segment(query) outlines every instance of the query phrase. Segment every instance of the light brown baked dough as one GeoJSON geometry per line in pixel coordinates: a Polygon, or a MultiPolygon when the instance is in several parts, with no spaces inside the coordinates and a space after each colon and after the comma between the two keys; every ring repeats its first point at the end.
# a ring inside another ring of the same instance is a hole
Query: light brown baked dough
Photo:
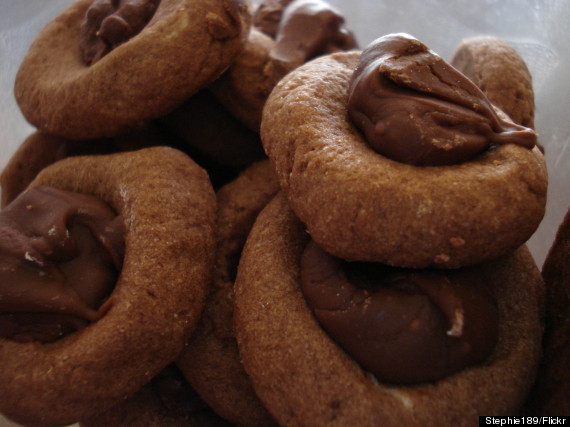
{"type": "Polygon", "coordinates": [[[204,303],[214,258],[215,196],[206,173],[184,154],[171,148],[157,147],[132,152],[101,156],[83,156],[64,159],[43,170],[30,186],[44,185],[97,196],[123,216],[126,229],[124,262],[117,284],[110,297],[111,308],[103,318],[84,329],[50,344],[21,343],[0,339],[0,412],[19,423],[35,425],[66,425],[91,416],[115,405],[117,401],[135,393],[164,367],[178,356],[197,322],[204,303]]]}
{"type": "Polygon", "coordinates": [[[547,174],[544,158],[537,148],[530,150],[511,143],[489,150],[470,161],[454,165],[435,167],[419,167],[394,161],[375,152],[348,118],[346,108],[349,82],[359,57],[359,51],[334,54],[311,61],[290,73],[275,87],[265,106],[261,128],[262,142],[293,210],[306,225],[311,236],[323,249],[343,259],[378,262],[404,267],[419,268],[430,266],[453,268],[489,260],[510,252],[525,242],[536,229],[544,214],[547,183],[547,174]]]}
{"type": "Polygon", "coordinates": [[[475,268],[492,271],[492,287],[499,306],[499,342],[486,363],[468,368],[437,382],[406,386],[391,386],[365,372],[339,347],[321,329],[304,299],[299,284],[299,267],[301,255],[308,239],[304,226],[288,207],[285,197],[278,195],[259,215],[244,248],[235,285],[235,329],[242,360],[257,393],[281,426],[407,426],[478,425],[478,415],[513,415],[517,413],[535,377],[541,350],[540,296],[544,290],[541,276],[525,246],[511,255],[475,268]]]}
{"type": "Polygon", "coordinates": [[[79,34],[84,15],[93,0],[80,0],[73,3],[41,31],[30,48],[19,69],[15,84],[15,96],[26,119],[40,130],[52,134],[69,138],[86,139],[112,136],[134,125],[166,114],[203,87],[218,77],[231,63],[243,48],[251,21],[247,0],[162,0],[150,22],[139,34],[113,50],[90,67],[83,62],[79,47],[79,34]]]}
{"type": "Polygon", "coordinates": [[[253,427],[271,426],[275,423],[257,397],[241,364],[233,329],[233,288],[239,260],[243,246],[257,215],[279,190],[279,186],[268,159],[254,164],[240,175],[237,179],[221,188],[217,193],[218,206],[216,258],[211,288],[202,317],[186,349],[177,360],[178,365],[198,393],[215,411],[235,425],[253,427]]]}
{"type": "Polygon", "coordinates": [[[529,407],[527,411],[529,415],[548,416],[570,416],[570,276],[570,208],[559,228],[552,246],[543,265],[542,273],[546,286],[546,309],[544,347],[544,355],[539,373],[537,384],[529,401],[529,407]]]}
{"type": "Polygon", "coordinates": [[[516,123],[527,127],[534,128],[534,115],[535,107],[532,77],[524,60],[514,47],[505,41],[495,36],[478,36],[462,40],[452,57],[451,64],[468,77],[483,91],[490,101],[504,112],[516,123]]]}

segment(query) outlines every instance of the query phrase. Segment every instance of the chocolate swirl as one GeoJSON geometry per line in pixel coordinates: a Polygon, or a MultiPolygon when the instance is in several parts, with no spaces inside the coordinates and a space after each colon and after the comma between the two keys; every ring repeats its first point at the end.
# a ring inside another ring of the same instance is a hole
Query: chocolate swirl
{"type": "Polygon", "coordinates": [[[123,221],[105,204],[96,197],[67,192],[49,187],[37,187],[26,190],[0,213],[0,337],[20,341],[51,342],[102,317],[109,305],[102,304],[112,291],[123,259],[124,239],[123,221]]]}
{"type": "Polygon", "coordinates": [[[418,166],[434,166],[454,164],[466,161],[481,153],[493,145],[513,143],[532,149],[536,143],[537,136],[534,131],[501,118],[483,93],[475,84],[416,39],[406,34],[392,34],[377,39],[363,51],[349,87],[348,113],[353,122],[364,134],[368,142],[375,151],[394,160],[418,166]]]}
{"type": "Polygon", "coordinates": [[[113,49],[129,40],[140,32],[148,23],[158,7],[160,0],[95,0],[87,10],[80,34],[80,45],[84,62],[89,65],[98,61],[113,49]]]}
{"type": "Polygon", "coordinates": [[[301,264],[301,286],[306,299],[320,325],[355,361],[382,381],[406,384],[438,380],[464,368],[484,361],[493,350],[498,338],[498,310],[494,299],[485,287],[486,280],[475,270],[464,269],[453,271],[415,270],[396,268],[374,263],[345,262],[326,253],[311,240],[303,253],[301,264]]]}

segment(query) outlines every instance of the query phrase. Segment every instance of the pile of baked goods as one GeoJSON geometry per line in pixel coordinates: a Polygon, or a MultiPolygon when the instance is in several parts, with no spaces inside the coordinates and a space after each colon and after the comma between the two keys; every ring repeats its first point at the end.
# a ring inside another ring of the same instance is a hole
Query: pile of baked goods
{"type": "Polygon", "coordinates": [[[77,0],[40,32],[22,63],[15,82],[15,95],[24,116],[37,130],[24,141],[1,173],[0,249],[0,413],[20,424],[39,426],[272,426],[477,425],[482,415],[567,415],[570,410],[569,378],[561,374],[570,357],[569,219],[563,224],[541,274],[525,244],[545,215],[547,168],[534,128],[534,99],[531,76],[518,52],[501,39],[488,36],[462,40],[450,64],[409,34],[385,34],[361,51],[340,12],[322,0],[264,0],[255,5],[243,0],[77,0]]]}

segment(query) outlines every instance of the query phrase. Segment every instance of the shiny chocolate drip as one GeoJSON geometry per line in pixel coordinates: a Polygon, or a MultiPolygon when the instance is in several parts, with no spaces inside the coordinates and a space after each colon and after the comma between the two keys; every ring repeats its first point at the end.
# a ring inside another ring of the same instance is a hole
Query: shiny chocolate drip
{"type": "Polygon", "coordinates": [[[375,151],[394,160],[418,166],[435,166],[455,164],[467,161],[494,145],[512,143],[531,149],[535,146],[537,137],[534,131],[501,118],[479,88],[469,79],[443,60],[420,41],[406,34],[392,34],[377,39],[363,51],[349,87],[348,114],[353,122],[364,134],[368,142],[375,151]]]}
{"type": "Polygon", "coordinates": [[[118,216],[103,202],[92,196],[68,192],[48,187],[33,187],[22,193],[0,213],[0,337],[20,341],[51,342],[102,317],[108,307],[102,304],[112,291],[122,264],[124,248],[124,231],[122,217],[118,216]]]}
{"type": "Polygon", "coordinates": [[[80,47],[84,62],[88,65],[95,63],[112,50],[138,34],[149,22],[158,7],[160,0],[94,0],[86,12],[85,19],[81,27],[80,40],[80,47]]]}
{"type": "Polygon", "coordinates": [[[380,380],[392,383],[407,384],[438,380],[464,368],[483,362],[493,350],[498,338],[498,310],[491,294],[485,287],[486,279],[477,269],[464,269],[453,271],[415,270],[397,268],[373,263],[347,262],[329,255],[311,241],[302,255],[301,268],[301,287],[307,302],[321,326],[354,360],[380,380]]]}

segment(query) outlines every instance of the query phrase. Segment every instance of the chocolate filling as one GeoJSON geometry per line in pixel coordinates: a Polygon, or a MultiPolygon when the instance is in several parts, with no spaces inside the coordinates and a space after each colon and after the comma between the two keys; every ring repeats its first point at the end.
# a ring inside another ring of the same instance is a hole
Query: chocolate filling
{"type": "Polygon", "coordinates": [[[352,121],[364,134],[368,142],[375,151],[394,160],[418,166],[435,166],[461,163],[474,157],[493,145],[513,143],[532,149],[536,143],[537,135],[533,130],[500,118],[482,91],[470,80],[417,40],[406,34],[392,34],[376,39],[362,54],[349,87],[348,114],[352,121]]]}
{"type": "Polygon", "coordinates": [[[160,0],[95,0],[87,10],[84,21],[81,27],[80,40],[80,47],[84,61],[88,66],[98,61],[113,49],[129,40],[140,32],[149,22],[158,7],[160,0]]]}
{"type": "Polygon", "coordinates": [[[485,285],[489,282],[478,268],[440,271],[402,269],[374,263],[347,262],[327,254],[311,240],[302,255],[301,268],[301,287],[307,302],[321,326],[355,361],[382,381],[403,384],[410,384],[441,379],[469,366],[484,362],[495,347],[498,337],[498,311],[495,300],[485,285]]]}
{"type": "Polygon", "coordinates": [[[277,36],[277,32],[282,16],[284,9],[294,0],[262,0],[257,7],[253,15],[253,23],[254,27],[268,35],[273,39],[277,36]]]}
{"type": "Polygon", "coordinates": [[[275,1],[265,2],[260,5],[253,24],[275,38],[275,44],[269,55],[275,65],[280,65],[284,71],[289,71],[299,66],[308,60],[329,53],[356,48],[357,44],[352,32],[345,27],[345,21],[342,15],[325,1],[319,0],[296,0],[292,1],[275,1]]]}
{"type": "Polygon", "coordinates": [[[112,291],[122,264],[124,248],[124,229],[122,218],[96,197],[64,191],[49,187],[34,187],[23,192],[0,213],[0,337],[22,342],[33,341],[52,342],[67,334],[80,329],[102,317],[109,305],[102,304],[112,291]]]}

